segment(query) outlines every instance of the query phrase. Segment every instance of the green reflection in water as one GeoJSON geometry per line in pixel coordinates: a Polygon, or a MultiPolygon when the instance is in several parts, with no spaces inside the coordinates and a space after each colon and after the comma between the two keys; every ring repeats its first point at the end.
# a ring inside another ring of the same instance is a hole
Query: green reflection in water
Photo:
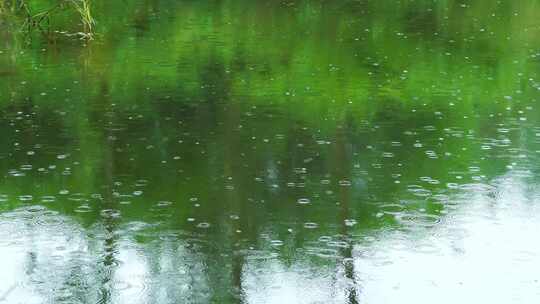
{"type": "MultiPolygon", "coordinates": [[[[460,243],[482,223],[514,223],[518,218],[537,229],[538,116],[540,40],[537,2],[533,1],[437,1],[309,1],[287,2],[243,1],[107,1],[93,5],[99,37],[87,44],[64,38],[46,39],[36,33],[26,36],[16,31],[16,22],[4,15],[0,21],[8,30],[0,32],[0,130],[3,141],[0,151],[0,169],[3,174],[0,190],[0,254],[13,262],[1,281],[0,300],[39,303],[125,303],[179,303],[349,302],[376,299],[387,285],[374,275],[403,259],[390,257],[393,249],[442,257],[446,249],[471,259],[476,250],[460,243]]],[[[517,242],[518,258],[507,263],[516,269],[539,261],[540,251],[517,242]]],[[[52,25],[59,29],[76,30],[69,13],[52,25]]],[[[534,281],[525,282],[527,300],[533,298],[534,281]]]]}

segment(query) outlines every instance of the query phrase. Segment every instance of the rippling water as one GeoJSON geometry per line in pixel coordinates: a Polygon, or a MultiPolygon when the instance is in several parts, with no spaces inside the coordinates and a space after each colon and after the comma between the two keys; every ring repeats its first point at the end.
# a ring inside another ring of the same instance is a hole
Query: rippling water
{"type": "MultiPolygon", "coordinates": [[[[97,39],[86,42],[60,35],[22,34],[14,20],[0,13],[0,201],[0,303],[534,303],[540,301],[540,247],[536,241],[540,225],[540,55],[540,8],[535,1],[190,1],[129,1],[94,3],[97,39]]],[[[53,25],[53,30],[77,31],[68,12],[53,25]]],[[[34,4],[44,6],[51,2],[36,0],[34,4]]]]}

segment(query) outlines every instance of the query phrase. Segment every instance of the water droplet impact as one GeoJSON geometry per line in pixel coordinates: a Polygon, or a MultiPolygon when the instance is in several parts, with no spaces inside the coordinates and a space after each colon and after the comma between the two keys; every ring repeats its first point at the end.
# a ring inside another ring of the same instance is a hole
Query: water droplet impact
{"type": "Polygon", "coordinates": [[[31,195],[21,195],[20,197],[19,195],[19,200],[22,201],[29,201],[33,199],[33,196],[31,195]]]}
{"type": "Polygon", "coordinates": [[[164,207],[169,206],[173,203],[170,201],[159,201],[157,204],[158,207],[164,207]]]}
{"type": "Polygon", "coordinates": [[[311,222],[307,222],[303,224],[304,228],[309,229],[313,229],[318,228],[319,225],[317,223],[311,222]]]}
{"type": "Polygon", "coordinates": [[[198,224],[197,223],[197,228],[199,228],[206,229],[210,227],[210,224],[206,222],[202,222],[198,224]]]}
{"type": "Polygon", "coordinates": [[[310,204],[310,200],[306,198],[302,198],[298,199],[297,203],[302,205],[309,204],[310,204]]]}
{"type": "Polygon", "coordinates": [[[351,227],[356,225],[357,223],[357,221],[353,219],[345,219],[344,222],[346,226],[351,227]]]}
{"type": "Polygon", "coordinates": [[[341,180],[337,183],[341,186],[347,187],[352,185],[352,183],[350,181],[346,180],[341,180]]]}

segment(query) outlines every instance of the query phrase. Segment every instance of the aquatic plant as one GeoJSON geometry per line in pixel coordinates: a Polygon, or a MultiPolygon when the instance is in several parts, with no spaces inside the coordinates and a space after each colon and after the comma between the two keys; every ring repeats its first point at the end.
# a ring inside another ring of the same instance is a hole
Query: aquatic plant
{"type": "Polygon", "coordinates": [[[0,14],[4,13],[18,16],[22,18],[22,28],[27,31],[31,31],[37,29],[41,31],[50,33],[52,28],[51,24],[55,20],[60,18],[61,13],[75,13],[77,20],[82,24],[82,30],[72,34],[68,33],[63,30],[54,32],[64,34],[68,36],[77,36],[86,39],[93,39],[95,21],[91,9],[90,0],[57,0],[51,3],[51,1],[15,0],[5,0],[0,2],[0,14]]]}
{"type": "Polygon", "coordinates": [[[83,25],[85,34],[86,33],[93,33],[93,32],[95,21],[92,15],[89,0],[68,0],[67,2],[79,13],[80,19],[83,25]]]}

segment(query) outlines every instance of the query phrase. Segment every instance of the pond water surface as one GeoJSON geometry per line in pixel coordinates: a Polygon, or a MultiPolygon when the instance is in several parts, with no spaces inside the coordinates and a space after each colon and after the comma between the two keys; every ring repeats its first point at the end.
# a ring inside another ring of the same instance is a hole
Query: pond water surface
{"type": "MultiPolygon", "coordinates": [[[[539,303],[540,295],[540,17],[538,1],[198,1],[129,1],[95,3],[96,39],[86,42],[67,37],[48,38],[36,32],[27,35],[0,18],[0,303],[539,303]]],[[[77,30],[61,22],[55,25],[60,30],[77,30]]]]}

